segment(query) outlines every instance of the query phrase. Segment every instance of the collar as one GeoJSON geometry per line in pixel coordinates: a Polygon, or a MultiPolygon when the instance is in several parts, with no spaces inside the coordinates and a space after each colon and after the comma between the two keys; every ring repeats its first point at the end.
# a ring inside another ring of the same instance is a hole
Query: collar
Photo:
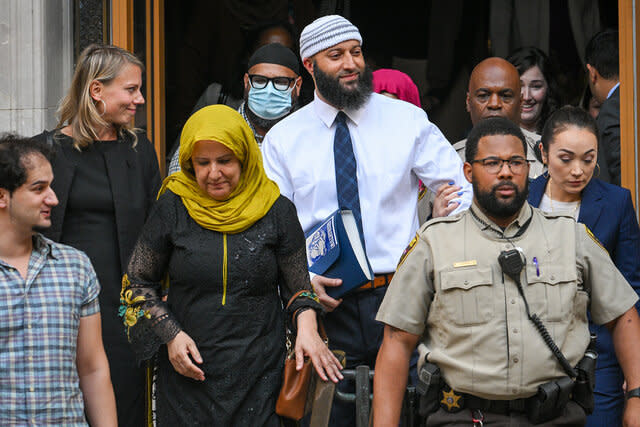
{"type": "Polygon", "coordinates": [[[255,128],[251,122],[246,114],[245,109],[245,103],[243,100],[237,111],[239,112],[245,121],[246,121],[254,135],[255,138],[259,146],[260,146],[264,137],[264,136],[258,134],[255,128]]]}
{"type": "MultiPolygon", "coordinates": [[[[335,121],[337,115],[340,110],[322,100],[315,90],[313,105],[316,113],[324,124],[329,128],[332,126],[335,121]]],[[[357,126],[363,117],[368,106],[375,94],[372,93],[371,95],[364,105],[358,109],[348,109],[342,110],[353,123],[357,126]]]]}
{"type": "Polygon", "coordinates": [[[519,231],[524,227],[527,226],[532,216],[532,208],[526,201],[520,210],[516,218],[503,230],[483,213],[479,206],[477,205],[475,199],[470,208],[472,217],[474,221],[484,233],[488,234],[490,230],[492,237],[495,233],[501,238],[512,238],[523,232],[519,231]]]}
{"type": "MultiPolygon", "coordinates": [[[[52,245],[52,241],[46,238],[40,233],[34,233],[32,237],[32,255],[35,253],[41,256],[50,257],[54,259],[59,258],[55,252],[57,252],[57,248],[52,245]]],[[[0,258],[0,265],[1,265],[7,268],[15,268],[8,264],[0,258]]]]}
{"type": "Polygon", "coordinates": [[[612,95],[615,90],[620,86],[620,82],[617,82],[611,89],[608,93],[607,95],[607,99],[609,99],[612,95]]]}
{"type": "Polygon", "coordinates": [[[531,150],[535,150],[535,146],[539,143],[541,137],[537,134],[521,127],[520,128],[523,133],[525,137],[525,141],[531,150]]]}
{"type": "Polygon", "coordinates": [[[33,250],[48,256],[54,259],[58,259],[57,249],[52,243],[52,241],[46,238],[40,233],[34,233],[32,238],[33,246],[33,250]]]}

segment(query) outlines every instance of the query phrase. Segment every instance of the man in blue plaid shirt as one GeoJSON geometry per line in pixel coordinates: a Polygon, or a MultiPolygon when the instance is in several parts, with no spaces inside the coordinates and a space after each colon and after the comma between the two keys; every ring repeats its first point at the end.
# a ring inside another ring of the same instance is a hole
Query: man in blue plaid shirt
{"type": "Polygon", "coordinates": [[[108,365],[102,342],[101,323],[98,301],[99,285],[91,263],[85,254],[73,248],[47,240],[36,230],[49,227],[51,210],[59,201],[50,186],[54,176],[49,161],[50,149],[40,143],[6,134],[0,141],[0,426],[28,425],[87,426],[87,420],[94,426],[117,426],[115,402],[108,365]]]}

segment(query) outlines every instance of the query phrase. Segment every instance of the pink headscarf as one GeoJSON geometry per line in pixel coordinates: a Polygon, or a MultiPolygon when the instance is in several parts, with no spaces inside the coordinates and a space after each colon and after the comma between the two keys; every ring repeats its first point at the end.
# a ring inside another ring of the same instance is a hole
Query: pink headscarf
{"type": "Polygon", "coordinates": [[[395,95],[400,99],[404,101],[409,102],[421,108],[420,95],[416,85],[408,75],[400,71],[392,69],[380,69],[373,72],[373,88],[376,93],[387,92],[395,95]]]}

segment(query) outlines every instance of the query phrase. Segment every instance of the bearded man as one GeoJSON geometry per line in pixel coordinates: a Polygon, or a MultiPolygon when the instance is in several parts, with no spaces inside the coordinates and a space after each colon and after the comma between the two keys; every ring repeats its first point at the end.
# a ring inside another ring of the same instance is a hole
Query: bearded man
{"type": "MultiPolygon", "coordinates": [[[[329,313],[325,317],[324,322],[331,347],[346,351],[348,369],[363,364],[373,367],[382,336],[382,326],[373,319],[402,252],[418,228],[417,207],[418,179],[432,190],[447,182],[461,186],[457,211],[468,208],[471,197],[471,186],[464,178],[461,161],[439,129],[429,121],[423,110],[409,103],[389,98],[372,92],[372,72],[365,66],[360,31],[350,22],[341,16],[331,15],[319,18],[304,28],[300,40],[300,54],[305,68],[311,75],[315,84],[314,101],[277,123],[266,135],[262,147],[266,173],[279,185],[281,193],[295,203],[302,228],[307,232],[338,209],[352,210],[364,242],[367,256],[376,278],[338,301],[326,294],[325,286],[338,287],[343,280],[314,275],[312,282],[321,302],[329,313]]],[[[335,400],[330,422],[332,426],[355,426],[355,406],[335,400]]],[[[343,380],[338,387],[353,394],[353,387],[343,380]]]]}
{"type": "Polygon", "coordinates": [[[525,136],[517,125],[504,117],[491,117],[477,122],[466,141],[465,177],[473,184],[474,196],[472,207],[461,215],[427,221],[407,249],[376,317],[386,325],[375,371],[373,401],[374,426],[398,426],[410,354],[419,342],[423,348],[421,364],[425,365],[420,377],[426,380],[420,407],[428,426],[486,425],[491,426],[573,426],[586,424],[585,413],[593,409],[593,373],[587,366],[595,367],[594,353],[587,351],[590,339],[586,309],[596,324],[605,324],[612,332],[615,349],[624,372],[628,390],[624,426],[640,426],[640,321],[634,305],[638,297],[611,260],[607,252],[586,228],[569,216],[546,214],[527,204],[529,164],[525,136]]]}

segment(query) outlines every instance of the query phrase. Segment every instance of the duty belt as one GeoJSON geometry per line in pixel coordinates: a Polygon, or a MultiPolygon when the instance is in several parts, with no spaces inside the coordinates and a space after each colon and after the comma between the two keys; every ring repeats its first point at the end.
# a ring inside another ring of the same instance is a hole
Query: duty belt
{"type": "Polygon", "coordinates": [[[510,400],[490,400],[464,393],[459,393],[453,390],[448,386],[445,385],[442,389],[440,395],[440,406],[448,412],[454,413],[466,408],[471,409],[479,409],[485,412],[497,413],[506,415],[512,412],[517,412],[526,413],[529,402],[536,397],[522,398],[510,400]]]}

